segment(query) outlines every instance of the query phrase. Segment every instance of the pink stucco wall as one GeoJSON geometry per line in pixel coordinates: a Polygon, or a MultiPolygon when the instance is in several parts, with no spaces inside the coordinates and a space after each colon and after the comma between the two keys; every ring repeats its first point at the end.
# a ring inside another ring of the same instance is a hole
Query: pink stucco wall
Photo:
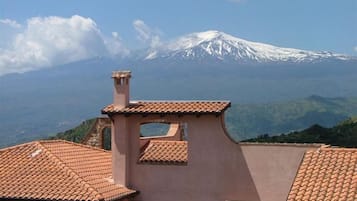
{"type": "MultiPolygon", "coordinates": [[[[122,121],[125,117],[127,123],[129,148],[126,158],[114,156],[114,163],[118,166],[112,171],[117,172],[123,172],[123,166],[126,167],[127,175],[127,186],[140,191],[140,194],[133,200],[156,201],[198,201],[237,200],[256,201],[260,199],[242,152],[241,148],[227,137],[222,126],[222,116],[218,117],[211,115],[203,115],[199,117],[192,115],[187,115],[180,117],[173,115],[162,117],[151,115],[144,117],[140,115],[132,115],[128,117],[118,115],[114,117],[114,122],[122,121]],[[163,118],[167,121],[187,123],[188,143],[188,164],[183,166],[171,165],[161,165],[139,164],[137,163],[139,155],[140,144],[139,135],[140,123],[149,120],[154,120],[159,118],[163,118]],[[127,159],[128,166],[123,165],[127,159]]],[[[115,134],[113,143],[121,144],[120,140],[124,140],[125,138],[117,136],[124,135],[119,133],[120,128],[117,127],[118,132],[115,134]]],[[[119,148],[112,145],[113,155],[120,155],[121,150],[114,150],[119,148]]],[[[119,181],[120,173],[114,175],[114,177],[119,176],[117,181],[119,181]]]]}
{"type": "Polygon", "coordinates": [[[284,201],[286,200],[296,174],[304,155],[305,151],[309,149],[317,149],[319,145],[288,144],[276,144],[254,143],[241,143],[240,146],[252,178],[262,201],[284,201]]]}

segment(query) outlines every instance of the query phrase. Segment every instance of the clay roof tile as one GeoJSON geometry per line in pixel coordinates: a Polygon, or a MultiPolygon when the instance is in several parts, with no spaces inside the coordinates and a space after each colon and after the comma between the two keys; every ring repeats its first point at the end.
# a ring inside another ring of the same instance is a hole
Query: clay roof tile
{"type": "Polygon", "coordinates": [[[37,141],[7,148],[0,150],[0,189],[0,198],[17,199],[30,199],[61,200],[111,200],[111,197],[120,198],[126,195],[135,194],[136,192],[125,187],[113,184],[104,178],[111,176],[111,153],[90,147],[60,140],[55,141],[37,141]],[[113,196],[109,197],[103,192],[108,191],[114,192],[113,196]]]}
{"type": "Polygon", "coordinates": [[[302,200],[322,200],[326,201],[333,200],[357,200],[357,149],[333,148],[323,147],[314,151],[307,151],[300,166],[287,200],[291,201],[302,200]]]}
{"type": "Polygon", "coordinates": [[[187,164],[188,159],[187,142],[188,141],[178,141],[150,140],[145,146],[141,153],[139,160],[140,163],[161,164],[178,164],[182,165],[187,164]]]}
{"type": "Polygon", "coordinates": [[[230,105],[230,101],[132,101],[127,107],[123,108],[116,108],[113,104],[109,105],[102,109],[102,114],[213,114],[217,115],[223,113],[230,105]]]}

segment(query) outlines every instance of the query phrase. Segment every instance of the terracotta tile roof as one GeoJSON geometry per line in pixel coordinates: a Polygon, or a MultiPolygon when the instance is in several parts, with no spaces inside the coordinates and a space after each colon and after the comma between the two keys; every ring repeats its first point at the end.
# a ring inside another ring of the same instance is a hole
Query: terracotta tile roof
{"type": "Polygon", "coordinates": [[[288,197],[288,201],[305,201],[309,200],[334,201],[357,201],[357,149],[329,148],[320,148],[322,149],[307,151],[301,164],[294,182],[288,197]]]}
{"type": "Polygon", "coordinates": [[[109,114],[113,113],[118,114],[216,114],[220,114],[226,110],[230,105],[230,101],[140,101],[136,102],[130,102],[129,106],[125,108],[121,109],[115,108],[113,104],[106,106],[102,111],[103,114],[109,114]]]}
{"type": "Polygon", "coordinates": [[[59,140],[54,141],[37,141],[0,150],[0,199],[8,199],[65,200],[117,200],[136,193],[136,192],[119,185],[113,184],[111,177],[111,153],[109,152],[87,146],[59,140]]]}
{"type": "Polygon", "coordinates": [[[139,160],[140,163],[161,164],[179,164],[184,165],[187,163],[188,159],[188,152],[187,141],[178,141],[150,140],[144,147],[141,152],[141,154],[139,160]]]}

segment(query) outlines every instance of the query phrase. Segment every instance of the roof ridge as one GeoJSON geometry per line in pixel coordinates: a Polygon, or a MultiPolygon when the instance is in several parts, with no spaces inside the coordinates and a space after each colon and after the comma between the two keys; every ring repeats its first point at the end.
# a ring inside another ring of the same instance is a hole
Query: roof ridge
{"type": "Polygon", "coordinates": [[[187,143],[187,141],[181,140],[149,140],[149,142],[153,142],[156,143],[154,142],[165,143],[187,143]]]}
{"type": "Polygon", "coordinates": [[[172,103],[179,102],[185,102],[183,103],[188,102],[188,103],[191,102],[206,102],[210,103],[221,102],[231,103],[230,102],[229,100],[130,100],[129,103],[147,102],[168,102],[172,103]]]}
{"type": "Polygon", "coordinates": [[[152,114],[173,115],[177,114],[178,115],[182,114],[183,115],[214,115],[218,116],[224,113],[231,106],[231,102],[227,101],[166,101],[149,101],[145,102],[145,101],[140,102],[140,101],[135,102],[131,101],[126,107],[118,107],[113,104],[108,105],[101,110],[102,114],[108,114],[106,115],[117,114],[125,115],[128,114],[152,114]]]}
{"type": "MultiPolygon", "coordinates": [[[[45,141],[52,141],[50,140],[43,140],[41,141],[35,141],[36,145],[38,145],[49,157],[61,166],[62,166],[64,171],[72,176],[74,176],[74,178],[79,179],[82,184],[91,191],[95,193],[96,194],[95,198],[100,201],[103,197],[103,195],[101,194],[87,182],[74,171],[73,169],[66,165],[66,163],[65,163],[54,154],[52,153],[42,144],[41,143],[45,141]]],[[[57,140],[60,141],[66,141],[64,140],[57,140]]]]}
{"type": "Polygon", "coordinates": [[[321,150],[328,151],[330,150],[337,151],[357,151],[357,148],[353,148],[339,147],[321,147],[320,151],[321,150]]]}
{"type": "Polygon", "coordinates": [[[287,201],[290,195],[291,190],[292,191],[294,184],[295,180],[297,179],[299,174],[300,168],[302,165],[306,156],[309,151],[310,150],[306,150],[303,154],[303,156],[300,161],[298,167],[298,169],[296,170],[294,178],[292,183],[291,184],[290,189],[289,187],[289,192],[286,198],[287,201]]]}
{"type": "Polygon", "coordinates": [[[111,151],[95,147],[92,146],[79,143],[65,140],[59,139],[55,139],[57,140],[40,140],[37,142],[52,143],[57,142],[61,142],[74,145],[77,146],[83,147],[84,148],[88,148],[99,151],[107,153],[111,153],[111,151]]]}
{"type": "Polygon", "coordinates": [[[254,145],[271,146],[286,146],[303,147],[317,147],[321,148],[329,145],[324,144],[320,143],[287,143],[269,142],[238,142],[238,144],[243,145],[254,145]]]}

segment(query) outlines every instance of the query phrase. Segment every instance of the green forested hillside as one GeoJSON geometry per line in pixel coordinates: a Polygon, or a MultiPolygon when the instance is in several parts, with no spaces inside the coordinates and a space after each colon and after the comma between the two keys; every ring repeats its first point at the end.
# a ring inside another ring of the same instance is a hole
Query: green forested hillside
{"type": "Polygon", "coordinates": [[[357,98],[326,98],[318,96],[311,96],[304,99],[277,103],[259,104],[233,104],[226,114],[227,127],[232,136],[237,140],[242,140],[252,138],[258,135],[266,134],[273,135],[301,130],[309,127],[315,124],[318,124],[324,127],[331,127],[348,118],[357,115],[357,98]]]}
{"type": "Polygon", "coordinates": [[[94,124],[96,119],[94,118],[82,122],[81,124],[74,128],[66,131],[65,132],[61,132],[57,134],[54,136],[49,137],[49,139],[61,139],[74,142],[80,143],[91,128],[94,124]]]}
{"type": "Polygon", "coordinates": [[[307,129],[298,132],[294,132],[287,134],[278,135],[278,136],[261,135],[256,138],[245,140],[247,142],[272,142],[295,143],[322,143],[331,145],[335,146],[348,147],[357,147],[357,118],[350,118],[331,128],[326,128],[316,124],[307,129]]]}

